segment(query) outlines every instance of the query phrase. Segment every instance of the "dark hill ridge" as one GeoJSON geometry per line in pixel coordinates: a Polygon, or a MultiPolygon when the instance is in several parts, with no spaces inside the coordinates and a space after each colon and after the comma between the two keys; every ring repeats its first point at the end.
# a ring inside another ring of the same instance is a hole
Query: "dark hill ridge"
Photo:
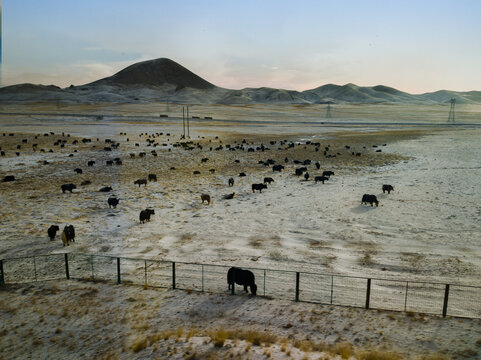
{"type": "Polygon", "coordinates": [[[113,85],[132,85],[161,86],[167,84],[174,85],[179,89],[186,87],[197,89],[213,89],[215,86],[174,61],[166,58],[160,58],[158,59],[145,61],[133,64],[111,76],[86,85],[106,84],[113,85]]]}
{"type": "Polygon", "coordinates": [[[63,89],[53,86],[22,84],[0,88],[0,101],[22,102],[41,101],[59,101],[71,103],[141,103],[158,102],[212,104],[324,104],[328,103],[387,104],[448,104],[452,97],[460,104],[481,104],[481,91],[459,92],[445,90],[417,95],[410,94],[384,85],[369,87],[361,87],[351,83],[343,85],[328,84],[302,92],[291,90],[262,87],[237,90],[221,88],[205,80],[179,64],[167,58],[161,58],[133,64],[113,75],[82,86],[73,86],[63,89]]]}

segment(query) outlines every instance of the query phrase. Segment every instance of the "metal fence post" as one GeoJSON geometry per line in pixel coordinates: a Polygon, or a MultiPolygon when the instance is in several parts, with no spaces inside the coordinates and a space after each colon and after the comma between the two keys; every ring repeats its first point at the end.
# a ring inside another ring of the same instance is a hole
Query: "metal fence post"
{"type": "Polygon", "coordinates": [[[408,282],[406,282],[405,298],[404,307],[404,311],[405,313],[407,308],[407,304],[408,288],[408,282]]]}
{"type": "Polygon", "coordinates": [[[446,284],[445,291],[444,301],[443,308],[443,317],[446,317],[448,305],[448,301],[450,285],[448,284],[446,284]]]}
{"type": "Polygon", "coordinates": [[[117,283],[120,284],[121,284],[121,273],[120,262],[120,258],[115,259],[117,260],[117,283]]]}
{"type": "Polygon", "coordinates": [[[300,273],[298,272],[296,272],[296,284],[295,301],[298,302],[299,300],[299,287],[300,277],[300,273]]]}
{"type": "Polygon", "coordinates": [[[65,262],[66,278],[66,279],[70,279],[69,268],[68,257],[68,253],[66,253],[64,254],[65,262]]]}
{"type": "Polygon", "coordinates": [[[266,271],[264,268],[264,297],[266,294],[266,271]]]}
{"type": "Polygon", "coordinates": [[[201,268],[202,266],[202,292],[204,292],[204,264],[202,264],[201,268]]]}
{"type": "Polygon", "coordinates": [[[175,266],[175,262],[172,262],[172,288],[175,289],[176,289],[176,275],[175,266]]]}
{"type": "Polygon", "coordinates": [[[5,284],[4,271],[3,264],[3,260],[0,260],[0,286],[4,286],[5,284]]]}
{"type": "Polygon", "coordinates": [[[366,301],[365,308],[368,309],[369,309],[371,286],[371,279],[369,278],[368,277],[367,282],[366,297],[366,301]]]}

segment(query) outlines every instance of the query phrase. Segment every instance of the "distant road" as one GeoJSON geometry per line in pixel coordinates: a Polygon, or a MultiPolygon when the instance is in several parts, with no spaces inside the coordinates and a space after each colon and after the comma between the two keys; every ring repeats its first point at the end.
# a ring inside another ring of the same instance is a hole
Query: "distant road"
{"type": "MultiPolygon", "coordinates": [[[[433,122],[403,122],[367,121],[348,119],[344,120],[326,119],[320,119],[316,121],[309,121],[305,120],[301,121],[294,120],[290,121],[280,120],[245,120],[211,119],[191,118],[188,120],[192,123],[217,122],[224,122],[242,124],[263,124],[286,125],[295,125],[295,124],[323,126],[416,126],[439,127],[481,127],[481,123],[453,123],[441,122],[437,123],[433,122]]],[[[39,112],[35,113],[29,112],[0,112],[0,116],[5,115],[38,116],[61,117],[79,117],[83,118],[109,122],[113,120],[139,121],[146,120],[157,122],[171,122],[183,120],[181,117],[162,117],[150,115],[116,115],[73,113],[57,113],[39,112]]]]}

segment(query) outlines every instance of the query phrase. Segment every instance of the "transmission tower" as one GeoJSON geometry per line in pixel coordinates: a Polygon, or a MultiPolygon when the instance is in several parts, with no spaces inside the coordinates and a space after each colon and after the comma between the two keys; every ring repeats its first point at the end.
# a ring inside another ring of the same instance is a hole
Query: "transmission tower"
{"type": "Polygon", "coordinates": [[[186,107],[182,107],[183,112],[182,116],[183,124],[183,134],[181,137],[181,139],[186,139],[186,138],[190,139],[190,135],[189,110],[189,106],[184,106],[186,107]],[[187,135],[186,132],[186,128],[187,130],[187,135]]]}
{"type": "Polygon", "coordinates": [[[332,118],[331,109],[330,103],[329,102],[327,108],[326,112],[326,116],[324,117],[328,118],[332,118]]]}
{"type": "Polygon", "coordinates": [[[448,123],[454,123],[455,121],[455,109],[456,99],[454,98],[453,97],[450,101],[450,110],[448,118],[448,123]]]}

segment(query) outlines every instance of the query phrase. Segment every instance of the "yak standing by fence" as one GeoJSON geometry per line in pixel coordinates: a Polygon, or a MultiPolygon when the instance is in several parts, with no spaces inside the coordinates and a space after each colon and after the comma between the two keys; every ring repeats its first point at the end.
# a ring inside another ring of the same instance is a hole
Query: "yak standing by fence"
{"type": "Polygon", "coordinates": [[[248,292],[248,286],[250,286],[251,292],[254,295],[256,295],[257,287],[255,283],[255,276],[251,271],[247,270],[240,269],[240,268],[233,267],[228,270],[227,279],[229,289],[234,286],[234,282],[239,285],[243,285],[246,293],[248,292]]]}

